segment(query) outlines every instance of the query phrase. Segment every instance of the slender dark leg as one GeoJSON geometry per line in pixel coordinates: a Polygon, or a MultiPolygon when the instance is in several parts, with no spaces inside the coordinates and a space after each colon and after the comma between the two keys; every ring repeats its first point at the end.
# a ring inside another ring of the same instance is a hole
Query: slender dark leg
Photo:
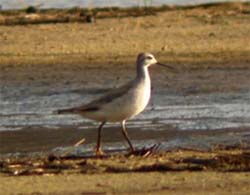
{"type": "Polygon", "coordinates": [[[103,153],[101,149],[101,131],[106,122],[107,121],[103,121],[98,128],[98,135],[96,149],[96,153],[97,157],[98,155],[102,155],[103,153]]]}
{"type": "Polygon", "coordinates": [[[128,134],[126,130],[126,124],[125,126],[126,121],[124,121],[126,120],[122,121],[122,132],[130,147],[131,152],[134,152],[135,151],[133,146],[128,136],[128,134]]]}

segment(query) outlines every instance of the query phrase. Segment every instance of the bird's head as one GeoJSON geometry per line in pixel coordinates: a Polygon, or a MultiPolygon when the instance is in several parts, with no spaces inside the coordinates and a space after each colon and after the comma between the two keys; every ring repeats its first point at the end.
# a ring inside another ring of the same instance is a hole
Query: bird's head
{"type": "Polygon", "coordinates": [[[149,66],[157,63],[157,61],[153,55],[149,53],[140,53],[137,58],[137,62],[138,66],[140,64],[142,66],[149,67],[149,66]]]}
{"type": "Polygon", "coordinates": [[[140,66],[144,67],[148,67],[152,65],[158,65],[163,66],[169,69],[174,70],[175,70],[174,68],[168,65],[163,64],[158,62],[152,54],[148,53],[140,53],[137,58],[137,65],[140,66]]]}

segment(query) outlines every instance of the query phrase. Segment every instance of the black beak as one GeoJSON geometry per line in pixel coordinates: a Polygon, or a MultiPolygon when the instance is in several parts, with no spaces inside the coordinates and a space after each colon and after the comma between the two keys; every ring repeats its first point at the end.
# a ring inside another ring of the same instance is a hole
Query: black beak
{"type": "Polygon", "coordinates": [[[157,62],[156,65],[162,66],[166,68],[167,68],[173,72],[177,72],[177,70],[171,66],[157,62]]]}

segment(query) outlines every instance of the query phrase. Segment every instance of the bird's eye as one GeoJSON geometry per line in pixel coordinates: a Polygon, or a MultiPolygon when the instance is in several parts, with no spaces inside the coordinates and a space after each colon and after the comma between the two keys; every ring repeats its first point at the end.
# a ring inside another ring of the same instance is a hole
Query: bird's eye
{"type": "Polygon", "coordinates": [[[146,59],[150,60],[154,59],[150,56],[147,56],[146,59]]]}

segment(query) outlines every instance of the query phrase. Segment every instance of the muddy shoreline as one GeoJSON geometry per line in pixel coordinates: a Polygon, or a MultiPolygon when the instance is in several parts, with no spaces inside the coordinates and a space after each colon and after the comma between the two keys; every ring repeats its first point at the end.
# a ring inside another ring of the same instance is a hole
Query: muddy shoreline
{"type": "Polygon", "coordinates": [[[32,194],[37,193],[45,195],[53,193],[54,194],[68,195],[75,194],[139,194],[174,194],[193,193],[198,194],[206,192],[220,193],[224,195],[233,193],[244,194],[249,191],[250,150],[246,148],[222,149],[218,148],[209,152],[190,150],[178,150],[146,156],[132,156],[116,155],[103,158],[76,158],[68,157],[60,158],[49,156],[29,158],[25,157],[0,160],[0,178],[2,187],[0,192],[7,194],[32,194]],[[35,182],[31,187],[22,188],[26,183],[35,182]],[[135,177],[137,181],[131,182],[135,177]]]}
{"type": "MultiPolygon", "coordinates": [[[[78,151],[79,155],[85,151],[84,148],[87,144],[88,151],[92,153],[96,143],[97,129],[93,126],[85,130],[78,129],[78,127],[67,127],[58,129],[40,128],[27,128],[17,131],[6,131],[0,132],[0,136],[3,141],[0,142],[0,156],[13,153],[14,154],[27,155],[31,152],[42,153],[47,153],[60,147],[70,147],[82,138],[86,140],[83,146],[83,152],[78,151]]],[[[250,128],[230,128],[211,131],[197,130],[191,131],[180,131],[172,129],[161,130],[147,131],[134,128],[130,128],[128,131],[134,143],[140,143],[137,147],[147,147],[155,143],[171,142],[171,140],[180,139],[191,139],[203,139],[203,144],[192,145],[192,144],[188,142],[184,145],[177,144],[176,145],[161,146],[161,151],[176,149],[184,147],[202,150],[206,151],[218,146],[218,145],[226,147],[237,147],[241,145],[250,146],[250,142],[248,140],[250,128]],[[241,138],[240,134],[245,134],[241,138]],[[224,141],[219,139],[224,137],[224,141]],[[238,135],[238,142],[236,139],[238,135]],[[228,135],[228,139],[225,139],[228,135]],[[231,144],[230,141],[230,136],[231,138],[231,144]],[[152,140],[148,143],[147,141],[152,140]]],[[[113,149],[108,149],[108,146],[112,143],[117,142],[117,148],[122,147],[124,151],[127,146],[125,142],[123,142],[123,138],[119,127],[106,128],[103,134],[103,145],[107,152],[113,149]]]]}

